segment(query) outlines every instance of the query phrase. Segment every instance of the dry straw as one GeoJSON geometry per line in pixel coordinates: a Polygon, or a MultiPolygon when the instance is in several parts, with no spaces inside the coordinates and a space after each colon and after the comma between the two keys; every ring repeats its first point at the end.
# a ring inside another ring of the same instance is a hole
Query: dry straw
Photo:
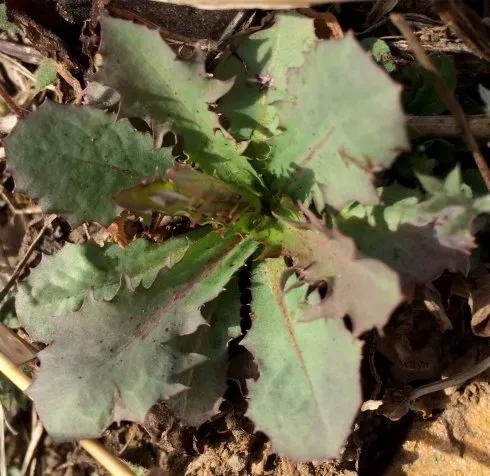
{"type": "MultiPolygon", "coordinates": [[[[307,7],[319,4],[333,3],[333,0],[262,0],[264,1],[258,0],[152,0],[164,3],[169,3],[190,6],[203,9],[278,9],[301,8],[307,7]]],[[[342,3],[359,0],[335,0],[335,3],[342,3]]],[[[362,1],[374,1],[372,0],[360,0],[362,1]]]]}

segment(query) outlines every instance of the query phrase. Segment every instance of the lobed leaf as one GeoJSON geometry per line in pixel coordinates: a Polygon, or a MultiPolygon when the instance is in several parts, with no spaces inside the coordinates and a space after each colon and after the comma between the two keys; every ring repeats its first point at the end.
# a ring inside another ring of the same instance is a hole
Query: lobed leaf
{"type": "Polygon", "coordinates": [[[242,343],[254,354],[260,373],[259,380],[249,382],[249,406],[247,414],[255,424],[257,430],[263,431],[271,440],[273,449],[296,460],[312,460],[336,457],[350,432],[351,425],[361,402],[360,374],[361,343],[353,338],[340,320],[323,319],[312,322],[301,322],[306,301],[307,286],[294,287],[297,278],[291,277],[288,283],[294,288],[284,294],[281,284],[281,277],[286,270],[282,259],[270,259],[259,265],[252,274],[252,326],[242,343]]]}
{"type": "Polygon", "coordinates": [[[442,182],[432,177],[418,175],[418,177],[427,193],[428,197],[413,210],[410,219],[412,223],[419,224],[432,223],[438,238],[442,245],[454,249],[468,252],[475,246],[473,236],[473,223],[479,214],[490,213],[490,194],[474,199],[471,189],[463,183],[460,168],[456,167],[442,182]]]}
{"type": "Polygon", "coordinates": [[[173,378],[205,360],[206,356],[186,351],[180,336],[191,334],[206,323],[200,312],[201,306],[215,298],[237,270],[256,248],[255,243],[249,240],[240,241],[232,235],[220,236],[214,233],[209,233],[191,245],[183,258],[170,269],[162,270],[150,288],[139,287],[135,292],[124,288],[110,301],[96,301],[88,296],[80,310],[40,321],[20,313],[18,317],[33,339],[51,344],[39,353],[41,368],[39,374],[28,391],[45,426],[52,437],[59,441],[79,439],[98,436],[109,423],[123,419],[141,422],[148,410],[158,398],[169,398],[186,389],[173,378]]]}
{"type": "Polygon", "coordinates": [[[367,204],[377,203],[378,198],[372,182],[373,174],[388,167],[399,151],[407,147],[404,115],[400,105],[400,88],[379,68],[351,34],[340,40],[319,42],[307,53],[302,67],[290,69],[287,77],[288,93],[293,99],[284,100],[276,105],[284,132],[273,137],[269,142],[271,149],[267,166],[272,175],[277,179],[276,188],[286,191],[296,200],[305,200],[313,189],[318,206],[322,209],[326,202],[337,209],[354,200],[367,204]]]}
{"type": "Polygon", "coordinates": [[[92,242],[82,245],[66,244],[60,252],[52,256],[45,256],[39,265],[31,271],[29,278],[20,285],[16,299],[17,312],[24,316],[24,322],[35,321],[35,325],[40,326],[51,317],[60,316],[68,312],[79,310],[88,293],[97,301],[103,300],[108,301],[112,300],[124,284],[128,291],[134,291],[140,284],[147,289],[151,286],[161,269],[172,267],[183,258],[190,245],[202,237],[205,230],[199,230],[188,234],[170,239],[161,244],[153,244],[143,239],[137,240],[124,249],[116,245],[110,245],[102,248],[92,242]]]}
{"type": "Polygon", "coordinates": [[[115,122],[115,116],[87,106],[81,107],[57,104],[47,101],[41,107],[19,123],[5,141],[8,165],[14,176],[18,188],[29,192],[32,197],[40,198],[41,206],[46,213],[64,214],[72,225],[88,220],[109,224],[117,213],[116,205],[110,200],[112,195],[139,182],[146,177],[153,176],[158,168],[163,171],[172,166],[169,150],[153,150],[151,137],[135,131],[126,119],[115,122]]]}
{"type": "Polygon", "coordinates": [[[314,283],[326,281],[329,287],[327,295],[318,306],[312,307],[302,318],[309,319],[324,317],[340,319],[347,315],[351,318],[355,335],[357,336],[374,327],[382,328],[394,310],[403,300],[398,274],[381,261],[368,258],[359,253],[353,240],[336,229],[329,230],[311,214],[309,214],[310,224],[284,224],[284,233],[283,253],[292,255],[299,267],[303,268],[302,273],[306,281],[314,283]]]}
{"type": "Polygon", "coordinates": [[[240,41],[235,54],[228,57],[217,69],[217,75],[222,79],[230,79],[236,76],[233,88],[220,100],[220,109],[230,121],[230,132],[237,138],[261,140],[279,132],[277,129],[279,120],[273,102],[287,97],[287,73],[289,68],[302,66],[305,60],[305,52],[312,49],[317,40],[312,19],[293,13],[278,14],[274,23],[270,28],[259,31],[240,41]]]}
{"type": "Polygon", "coordinates": [[[100,52],[104,62],[96,76],[96,80],[117,90],[121,96],[121,113],[127,116],[143,117],[150,116],[158,122],[166,124],[182,138],[185,153],[209,175],[217,174],[222,180],[240,190],[253,202],[258,203],[256,190],[261,188],[261,180],[245,157],[240,155],[240,149],[234,140],[226,136],[225,132],[219,125],[216,114],[209,110],[208,104],[216,102],[231,86],[232,84],[205,77],[202,65],[195,63],[176,60],[174,53],[157,32],[131,22],[113,18],[102,18],[101,23],[101,41],[100,52]]]}
{"type": "Polygon", "coordinates": [[[490,202],[489,195],[474,199],[469,188],[462,183],[459,169],[455,169],[443,182],[430,177],[420,176],[421,181],[427,192],[426,200],[413,195],[413,191],[394,185],[383,190],[384,206],[367,207],[360,205],[353,206],[343,211],[337,218],[339,228],[354,239],[357,245],[364,254],[383,261],[399,274],[405,287],[411,287],[415,284],[423,284],[434,280],[446,270],[466,274],[469,267],[469,251],[474,248],[474,222],[478,215],[490,212],[490,202]]]}
{"type": "Polygon", "coordinates": [[[189,425],[198,426],[217,413],[227,387],[226,383],[229,360],[227,345],[230,340],[237,337],[241,334],[240,323],[240,293],[237,280],[233,279],[222,293],[213,301],[206,305],[203,314],[209,326],[202,326],[193,334],[181,338],[183,348],[189,353],[195,353],[206,356],[207,360],[186,371],[177,377],[178,382],[186,386],[188,390],[180,393],[170,399],[168,405],[172,411],[189,425]]]}

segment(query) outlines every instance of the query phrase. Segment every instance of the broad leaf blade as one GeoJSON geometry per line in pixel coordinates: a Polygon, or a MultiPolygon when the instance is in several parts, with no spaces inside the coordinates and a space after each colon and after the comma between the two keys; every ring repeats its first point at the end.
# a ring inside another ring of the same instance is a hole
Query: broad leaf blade
{"type": "MultiPolygon", "coordinates": [[[[252,278],[252,327],[243,342],[256,358],[260,374],[259,380],[250,383],[248,415],[259,429],[271,439],[274,450],[297,460],[323,459],[336,457],[350,431],[351,425],[361,401],[360,375],[361,343],[353,338],[345,328],[342,321],[323,319],[313,322],[300,322],[306,298],[306,286],[290,290],[285,295],[280,283],[285,267],[281,259],[268,260],[256,268],[252,278]]],[[[293,277],[288,284],[296,282],[293,277]]]]}
{"type": "Polygon", "coordinates": [[[40,323],[54,316],[61,316],[65,313],[79,310],[88,292],[91,292],[95,300],[112,300],[124,282],[131,292],[141,284],[147,289],[152,285],[159,271],[163,268],[170,268],[182,259],[191,244],[202,237],[205,229],[186,235],[170,239],[161,244],[153,244],[143,239],[136,240],[126,249],[122,249],[116,245],[109,245],[102,248],[92,242],[82,245],[66,244],[60,252],[52,256],[45,256],[40,264],[33,269],[28,279],[20,285],[16,300],[17,312],[24,316],[24,322],[30,323],[31,319],[40,323]]]}
{"type": "Polygon", "coordinates": [[[302,66],[305,59],[305,52],[312,48],[317,40],[312,19],[296,14],[278,14],[273,26],[241,39],[235,55],[229,56],[218,68],[218,75],[224,79],[236,78],[233,87],[220,101],[220,108],[230,121],[230,132],[241,139],[260,139],[277,133],[278,120],[277,113],[272,103],[286,97],[287,86],[286,82],[287,72],[289,68],[302,66]]]}
{"type": "Polygon", "coordinates": [[[326,203],[338,209],[349,202],[376,203],[378,199],[372,180],[373,174],[388,167],[393,161],[399,151],[407,147],[404,115],[400,105],[400,88],[379,68],[351,35],[347,35],[343,40],[319,42],[306,56],[304,66],[290,70],[287,79],[288,93],[294,99],[282,101],[276,105],[284,132],[270,139],[271,150],[268,169],[279,182],[279,186],[288,191],[294,199],[305,200],[312,189],[320,208],[326,203]]]}
{"type": "Polygon", "coordinates": [[[86,220],[97,221],[103,224],[109,223],[117,213],[116,205],[110,200],[113,194],[138,183],[144,178],[154,176],[157,169],[164,171],[171,166],[170,152],[164,149],[154,150],[150,136],[136,132],[127,120],[115,121],[115,116],[87,106],[82,107],[61,105],[48,101],[18,124],[6,140],[6,154],[18,188],[28,191],[30,195],[41,200],[43,211],[64,214],[73,225],[86,220]]]}
{"type": "Polygon", "coordinates": [[[162,270],[150,289],[140,287],[135,291],[121,290],[111,302],[87,299],[79,311],[48,319],[41,323],[22,315],[18,316],[32,337],[51,344],[39,354],[41,369],[35,381],[28,391],[49,433],[57,440],[70,440],[97,436],[112,421],[123,419],[142,421],[147,411],[157,399],[170,397],[185,389],[172,378],[203,361],[205,356],[183,351],[179,336],[191,334],[205,322],[200,313],[201,306],[217,296],[231,277],[255,249],[255,244],[249,240],[241,241],[230,235],[224,237],[210,233],[191,245],[184,258],[170,269],[162,270]]]}
{"type": "Polygon", "coordinates": [[[123,115],[141,117],[150,116],[160,123],[165,123],[182,138],[185,152],[206,172],[211,175],[215,173],[224,181],[244,191],[249,199],[257,202],[257,195],[254,190],[261,187],[261,181],[248,161],[242,156],[235,141],[225,136],[225,132],[220,127],[216,115],[208,109],[208,104],[214,102],[228,90],[232,84],[204,77],[203,65],[176,60],[174,53],[157,32],[131,22],[112,18],[103,18],[101,22],[102,36],[100,51],[104,62],[96,77],[97,81],[116,89],[121,94],[121,111],[123,115]],[[132,81],[127,81],[130,74],[132,81]]]}
{"type": "Polygon", "coordinates": [[[188,387],[187,391],[177,394],[168,401],[168,405],[176,415],[183,419],[189,425],[198,426],[217,413],[224,393],[227,387],[226,383],[229,360],[227,346],[230,340],[240,335],[240,294],[237,280],[235,279],[228,284],[226,289],[213,301],[207,305],[203,312],[209,326],[202,326],[196,333],[181,338],[184,348],[190,353],[195,353],[206,356],[207,360],[178,376],[176,381],[188,387]]]}

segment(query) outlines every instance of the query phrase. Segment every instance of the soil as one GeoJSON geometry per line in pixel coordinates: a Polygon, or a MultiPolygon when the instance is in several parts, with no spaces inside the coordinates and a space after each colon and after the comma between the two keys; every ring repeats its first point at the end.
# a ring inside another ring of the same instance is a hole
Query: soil
{"type": "MultiPolygon", "coordinates": [[[[406,412],[394,403],[392,410],[361,412],[353,427],[353,432],[340,458],[334,461],[298,463],[274,454],[266,437],[254,431],[252,423],[244,417],[247,402],[233,381],[218,416],[198,429],[182,427],[161,402],[154,407],[144,423],[113,425],[103,436],[104,444],[128,462],[151,471],[150,475],[212,475],[223,476],[246,475],[351,476],[446,475],[442,466],[429,470],[413,464],[419,459],[426,462],[441,455],[430,453],[436,437],[427,436],[431,424],[444,425],[445,432],[438,427],[438,446],[445,449],[445,457],[457,459],[469,454],[475,460],[487,460],[469,470],[462,470],[454,463],[454,474],[490,475],[488,460],[488,430],[479,434],[480,444],[463,440],[465,428],[473,428],[473,424],[461,420],[465,412],[474,411],[473,419],[488,421],[490,408],[488,404],[489,386],[487,372],[448,396],[439,391],[438,398],[422,398],[417,412],[406,412]]],[[[467,299],[452,291],[458,278],[448,274],[441,277],[435,284],[445,303],[445,310],[451,321],[458,323],[452,331],[441,333],[439,321],[417,301],[398,310],[382,337],[372,332],[363,337],[366,341],[363,374],[364,398],[373,401],[395,394],[405,388],[436,380],[447,371],[470,367],[487,355],[489,341],[473,334],[470,327],[471,312],[467,299]],[[410,359],[401,358],[403,351],[410,352],[410,359]]],[[[90,40],[98,31],[91,23],[98,2],[86,0],[23,0],[7,2],[14,19],[22,22],[27,32],[25,41],[30,41],[44,54],[55,55],[82,85],[91,62],[85,53],[94,47],[90,40]],[[78,38],[83,34],[84,48],[78,38]]],[[[217,43],[236,15],[236,11],[204,11],[143,0],[114,0],[107,5],[111,14],[158,26],[161,32],[177,50],[200,41],[213,41],[210,54],[215,55],[217,43]]],[[[471,109],[477,99],[477,84],[490,85],[490,64],[476,55],[441,23],[430,2],[423,0],[400,0],[395,10],[412,15],[424,45],[454,58],[459,75],[458,93],[461,103],[471,109]]],[[[56,445],[44,433],[34,451],[33,474],[47,476],[105,474],[81,449],[72,444],[56,445]]],[[[11,206],[3,198],[0,202],[0,240],[11,269],[40,230],[41,224],[35,213],[13,214],[11,206]]],[[[49,228],[21,278],[40,261],[41,254],[54,254],[67,240],[79,242],[103,232],[94,225],[73,230],[58,217],[49,228]]],[[[9,465],[21,466],[36,424],[32,409],[28,405],[10,422],[18,434],[6,433],[6,457],[9,465]]],[[[317,8],[335,13],[342,28],[362,32],[370,26],[366,22],[371,4],[357,3],[317,8]]],[[[392,42],[393,60],[400,65],[415,61],[402,39],[388,21],[385,13],[378,17],[379,26],[359,36],[396,37],[392,42]]],[[[36,205],[15,193],[14,184],[2,165],[1,184],[20,210],[36,205]]],[[[258,26],[267,19],[268,12],[248,12],[236,27],[258,26]]],[[[469,3],[477,14],[486,15],[487,2],[475,0],[469,3]]],[[[65,85],[63,92],[66,101],[73,99],[73,91],[65,85]]],[[[4,282],[9,273],[0,268],[0,276],[4,282]]],[[[481,244],[488,237],[480,236],[481,244]]],[[[482,255],[488,257],[485,246],[482,255]]]]}

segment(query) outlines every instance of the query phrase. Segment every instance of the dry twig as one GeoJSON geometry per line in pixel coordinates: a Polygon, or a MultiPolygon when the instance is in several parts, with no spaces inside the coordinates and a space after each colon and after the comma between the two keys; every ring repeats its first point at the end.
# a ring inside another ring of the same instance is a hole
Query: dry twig
{"type": "MultiPolygon", "coordinates": [[[[470,51],[468,47],[464,43],[458,42],[437,43],[423,42],[422,41],[421,45],[424,50],[432,53],[445,54],[456,54],[469,53],[470,51]]],[[[396,40],[391,42],[391,46],[396,49],[402,52],[408,51],[411,49],[411,45],[407,41],[403,40],[396,40]]]]}
{"type": "Polygon", "coordinates": [[[22,110],[15,102],[8,93],[3,85],[0,82],[0,95],[1,97],[9,108],[19,119],[24,117],[24,113],[22,110]]]}
{"type": "MultiPolygon", "coordinates": [[[[334,0],[152,0],[164,3],[171,3],[181,5],[185,5],[197,8],[218,10],[241,9],[241,8],[250,9],[256,8],[259,9],[283,9],[307,7],[310,6],[325,3],[333,3],[334,0]]],[[[357,0],[336,0],[340,3],[352,2],[357,0]]],[[[373,0],[360,0],[363,1],[375,1],[373,0]]]]}
{"type": "Polygon", "coordinates": [[[38,50],[31,46],[20,44],[5,40],[0,40],[0,52],[18,59],[26,63],[33,64],[39,64],[44,57],[40,54],[38,50]]]}
{"type": "Polygon", "coordinates": [[[56,217],[55,215],[50,215],[45,221],[45,223],[43,227],[29,247],[24,256],[19,262],[16,267],[13,273],[4,287],[0,292],[0,304],[7,295],[9,291],[15,283],[28,261],[32,253],[42,238],[46,230],[52,222],[56,217]]]}
{"type": "Polygon", "coordinates": [[[81,104],[83,97],[83,91],[79,81],[73,76],[70,72],[61,62],[57,62],[52,60],[53,65],[56,71],[73,90],[75,96],[74,100],[74,104],[81,104]]]}
{"type": "Polygon", "coordinates": [[[435,0],[433,3],[435,9],[441,18],[456,34],[468,47],[471,51],[479,57],[484,59],[490,62],[490,36],[488,28],[483,24],[482,20],[475,11],[461,0],[435,0]]]}
{"type": "Polygon", "coordinates": [[[41,439],[44,430],[41,422],[36,416],[33,409],[33,424],[31,433],[31,437],[27,448],[24,457],[20,473],[20,476],[25,476],[29,468],[30,464],[33,459],[35,451],[41,439]]]}
{"type": "Polygon", "coordinates": [[[7,476],[6,458],[5,449],[5,423],[6,419],[4,410],[1,401],[0,404],[0,476],[7,476]]]}
{"type": "Polygon", "coordinates": [[[15,364],[20,365],[29,361],[36,357],[36,349],[24,340],[4,324],[0,322],[0,351],[9,357],[15,364]]]}
{"type": "MultiPolygon", "coordinates": [[[[441,116],[407,116],[407,121],[408,127],[421,136],[446,137],[459,137],[461,133],[459,128],[452,116],[446,115],[441,116]]],[[[474,137],[480,139],[490,139],[490,116],[484,115],[474,115],[466,117],[470,130],[474,137]]]]}
{"type": "Polygon", "coordinates": [[[390,14],[391,20],[404,36],[414,53],[416,58],[420,64],[434,75],[436,89],[452,114],[461,131],[468,148],[471,152],[478,168],[488,189],[490,190],[490,169],[473,135],[463,110],[457,101],[453,93],[446,84],[440,73],[421,46],[418,40],[403,16],[399,14],[390,14]]]}
{"type": "Polygon", "coordinates": [[[42,209],[38,206],[32,206],[24,208],[17,208],[7,194],[0,188],[0,197],[4,199],[12,213],[16,215],[38,214],[42,214],[42,209]]]}
{"type": "Polygon", "coordinates": [[[475,365],[464,371],[456,374],[451,377],[418,387],[411,392],[408,399],[411,402],[425,395],[443,390],[449,387],[456,387],[477,376],[490,368],[490,357],[488,357],[475,365]]]}

